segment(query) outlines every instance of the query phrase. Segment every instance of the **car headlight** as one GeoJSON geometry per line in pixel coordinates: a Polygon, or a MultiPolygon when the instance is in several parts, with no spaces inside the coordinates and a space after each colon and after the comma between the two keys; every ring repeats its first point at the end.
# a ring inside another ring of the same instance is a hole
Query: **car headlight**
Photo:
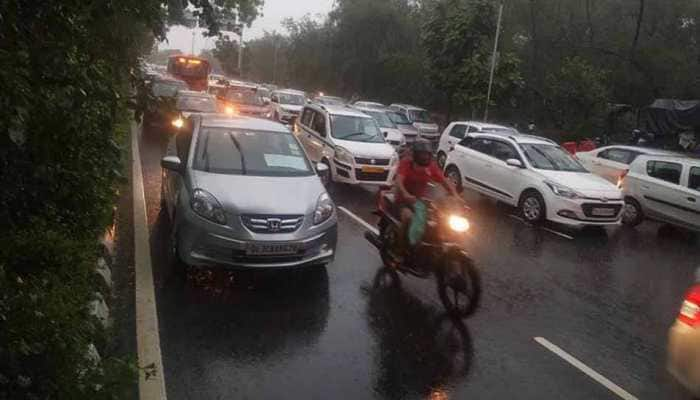
{"type": "Polygon", "coordinates": [[[226,225],[226,215],[222,206],[214,196],[205,190],[199,189],[195,189],[191,201],[191,206],[194,212],[200,216],[208,220],[222,225],[226,225]]]}
{"type": "Polygon", "coordinates": [[[549,181],[545,181],[545,183],[552,191],[555,195],[566,198],[571,199],[575,199],[583,197],[582,195],[574,190],[559,184],[549,181]]]}
{"type": "Polygon", "coordinates": [[[470,226],[468,219],[458,215],[450,215],[448,221],[448,225],[453,231],[461,233],[469,230],[470,226]]]}
{"type": "Polygon", "coordinates": [[[334,206],[332,201],[329,195],[325,192],[320,195],[318,199],[316,208],[313,215],[313,222],[315,226],[325,221],[332,215],[334,206]]]}
{"type": "Polygon", "coordinates": [[[182,128],[184,125],[184,120],[180,117],[178,117],[171,122],[172,126],[173,126],[178,129],[182,128]]]}
{"type": "Polygon", "coordinates": [[[342,147],[339,146],[335,148],[335,150],[334,157],[339,161],[349,165],[353,165],[353,157],[351,153],[346,149],[342,147]]]}

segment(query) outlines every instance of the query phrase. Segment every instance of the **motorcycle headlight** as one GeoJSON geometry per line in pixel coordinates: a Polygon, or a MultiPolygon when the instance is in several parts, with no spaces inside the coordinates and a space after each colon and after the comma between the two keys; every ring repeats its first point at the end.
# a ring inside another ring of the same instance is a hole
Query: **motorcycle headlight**
{"type": "Polygon", "coordinates": [[[335,152],[334,157],[341,162],[342,162],[346,164],[351,165],[353,164],[353,157],[351,153],[346,149],[342,147],[339,146],[335,148],[335,152]]]}
{"type": "Polygon", "coordinates": [[[572,189],[556,183],[548,181],[545,181],[545,183],[552,191],[555,195],[566,198],[571,199],[575,199],[580,198],[583,196],[572,189]]]}
{"type": "Polygon", "coordinates": [[[313,217],[313,222],[315,226],[327,220],[332,215],[334,206],[332,201],[329,195],[325,192],[318,197],[317,205],[313,217]]]}
{"type": "Polygon", "coordinates": [[[184,125],[184,120],[180,117],[178,117],[171,122],[174,127],[178,129],[182,128],[184,125]]]}
{"type": "Polygon", "coordinates": [[[224,209],[215,197],[207,191],[200,189],[195,189],[191,201],[191,206],[194,212],[200,216],[208,220],[221,225],[226,225],[226,215],[224,209]]]}
{"type": "Polygon", "coordinates": [[[457,215],[450,215],[448,219],[448,224],[451,229],[456,232],[460,232],[460,233],[468,231],[470,227],[470,224],[467,218],[457,215]]]}

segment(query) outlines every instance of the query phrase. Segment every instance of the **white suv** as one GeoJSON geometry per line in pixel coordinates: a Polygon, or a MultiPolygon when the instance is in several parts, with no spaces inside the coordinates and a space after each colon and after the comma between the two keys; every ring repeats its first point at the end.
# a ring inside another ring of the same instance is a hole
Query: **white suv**
{"type": "Polygon", "coordinates": [[[448,125],[443,132],[440,138],[437,154],[437,161],[439,166],[443,168],[448,154],[454,146],[462,140],[467,135],[475,133],[492,133],[508,135],[518,134],[516,129],[504,126],[473,121],[455,121],[448,125]]]}
{"type": "Polygon", "coordinates": [[[693,230],[700,231],[700,159],[696,159],[684,157],[669,157],[649,155],[638,156],[630,166],[630,170],[624,177],[621,182],[626,205],[623,219],[624,225],[636,226],[646,218],[652,219],[693,230]]]}
{"type": "Polygon", "coordinates": [[[315,104],[308,104],[303,109],[301,116],[296,122],[294,131],[312,161],[326,164],[330,169],[329,180],[342,183],[361,184],[390,185],[393,180],[398,160],[398,156],[394,148],[386,142],[383,134],[374,118],[358,110],[342,106],[334,106],[315,104]]]}
{"type": "Polygon", "coordinates": [[[519,208],[523,217],[530,223],[537,223],[546,219],[554,222],[577,227],[592,225],[608,225],[619,224],[624,204],[621,191],[614,185],[602,178],[589,172],[563,148],[548,139],[527,135],[509,135],[486,133],[475,133],[463,138],[448,155],[445,169],[447,177],[460,188],[467,187],[488,196],[519,208]]]}
{"type": "Polygon", "coordinates": [[[419,132],[421,137],[435,142],[439,139],[438,125],[433,121],[428,111],[422,108],[411,105],[403,104],[393,104],[389,106],[390,109],[402,114],[408,119],[419,132]]]}

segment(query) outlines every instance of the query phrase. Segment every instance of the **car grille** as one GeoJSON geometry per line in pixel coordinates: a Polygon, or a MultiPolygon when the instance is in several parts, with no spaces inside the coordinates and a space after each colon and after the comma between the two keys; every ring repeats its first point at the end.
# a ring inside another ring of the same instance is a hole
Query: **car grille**
{"type": "Polygon", "coordinates": [[[360,168],[355,170],[356,179],[360,181],[386,181],[388,177],[389,171],[385,171],[381,173],[371,173],[363,172],[360,168]]]}
{"type": "Polygon", "coordinates": [[[259,233],[288,233],[296,231],[303,224],[303,216],[299,215],[243,215],[241,220],[245,227],[254,232],[259,233]]]}
{"type": "Polygon", "coordinates": [[[367,165],[372,165],[385,166],[389,165],[390,161],[390,159],[378,159],[366,158],[356,157],[354,161],[358,164],[367,165]]]}
{"type": "Polygon", "coordinates": [[[612,220],[616,219],[622,207],[622,204],[612,204],[590,203],[585,203],[581,206],[585,216],[590,218],[605,219],[612,219],[612,220]],[[597,208],[614,209],[614,215],[609,217],[607,216],[599,216],[593,215],[593,208],[597,208]]]}

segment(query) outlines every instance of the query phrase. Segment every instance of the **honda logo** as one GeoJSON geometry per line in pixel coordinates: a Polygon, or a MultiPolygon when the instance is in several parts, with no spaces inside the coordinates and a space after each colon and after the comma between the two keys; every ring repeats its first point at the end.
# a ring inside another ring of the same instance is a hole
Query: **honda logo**
{"type": "Polygon", "coordinates": [[[280,230],[281,220],[277,218],[271,218],[267,220],[267,225],[270,232],[277,232],[280,230]]]}

